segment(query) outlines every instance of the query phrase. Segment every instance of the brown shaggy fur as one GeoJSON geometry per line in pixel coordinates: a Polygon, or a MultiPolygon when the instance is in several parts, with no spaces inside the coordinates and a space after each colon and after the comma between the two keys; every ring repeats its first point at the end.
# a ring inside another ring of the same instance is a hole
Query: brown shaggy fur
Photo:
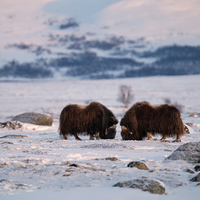
{"type": "Polygon", "coordinates": [[[67,105],[62,111],[60,115],[60,123],[59,125],[60,135],[63,135],[63,139],[67,139],[67,135],[74,135],[74,136],[77,140],[81,140],[77,135],[77,133],[82,133],[86,132],[93,137],[96,133],[99,133],[100,138],[105,139],[111,139],[115,138],[116,130],[116,125],[118,121],[112,112],[107,108],[103,105],[97,102],[92,102],[87,106],[82,106],[75,104],[67,105]]]}
{"type": "Polygon", "coordinates": [[[143,101],[145,102],[139,102],[133,105],[125,114],[125,115],[121,120],[120,124],[122,127],[121,135],[122,135],[123,140],[141,140],[146,137],[150,134],[154,135],[158,133],[162,135],[164,137],[160,140],[165,140],[167,136],[171,137],[176,136],[179,141],[180,137],[184,132],[184,127],[179,110],[175,107],[171,105],[166,104],[157,106],[152,106],[149,102],[143,101]]]}

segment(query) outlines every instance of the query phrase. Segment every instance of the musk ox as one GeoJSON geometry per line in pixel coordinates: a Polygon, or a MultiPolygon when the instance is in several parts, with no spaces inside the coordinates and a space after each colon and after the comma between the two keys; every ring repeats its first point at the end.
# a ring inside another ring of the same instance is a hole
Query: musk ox
{"type": "Polygon", "coordinates": [[[63,139],[67,139],[67,135],[74,135],[75,139],[78,140],[82,140],[77,136],[78,132],[80,134],[86,132],[90,135],[90,139],[94,139],[94,136],[96,136],[96,139],[114,139],[116,134],[116,125],[118,121],[114,115],[108,108],[101,104],[97,102],[91,102],[90,104],[86,106],[82,106],[75,104],[71,104],[66,106],[62,111],[60,115],[59,128],[60,133],[63,137],[63,139]]]}
{"type": "Polygon", "coordinates": [[[152,136],[151,135],[159,134],[163,135],[161,141],[164,141],[167,137],[168,136],[172,136],[170,137],[176,136],[176,141],[180,141],[180,137],[184,132],[184,124],[183,124],[179,110],[175,107],[171,105],[166,104],[155,106],[151,105],[149,102],[143,101],[145,102],[139,102],[133,105],[125,114],[120,123],[121,129],[121,135],[123,140],[141,140],[146,137],[148,136],[148,140],[152,140],[152,136]]]}

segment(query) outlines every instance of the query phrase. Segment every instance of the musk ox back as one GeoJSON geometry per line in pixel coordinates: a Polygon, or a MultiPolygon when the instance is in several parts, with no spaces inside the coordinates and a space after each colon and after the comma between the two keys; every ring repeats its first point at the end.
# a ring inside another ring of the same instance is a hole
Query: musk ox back
{"type": "Polygon", "coordinates": [[[74,137],[78,140],[82,140],[77,136],[78,132],[80,134],[86,132],[90,135],[90,138],[94,138],[94,136],[98,136],[102,139],[114,139],[116,134],[116,125],[118,121],[114,115],[108,108],[101,104],[97,102],[91,102],[90,104],[86,106],[82,106],[75,104],[68,105],[61,111],[60,118],[59,127],[60,135],[63,135],[63,139],[67,139],[67,135],[74,135],[74,137]]]}
{"type": "Polygon", "coordinates": [[[122,131],[121,130],[121,135],[123,140],[141,140],[146,137],[148,136],[148,138],[152,140],[151,135],[154,135],[158,133],[162,135],[163,136],[161,140],[165,140],[168,136],[172,137],[176,136],[177,140],[180,140],[180,136],[184,133],[184,127],[179,110],[175,107],[171,105],[165,104],[157,106],[152,106],[149,102],[143,101],[145,102],[139,102],[133,105],[125,114],[120,123],[122,131]]]}

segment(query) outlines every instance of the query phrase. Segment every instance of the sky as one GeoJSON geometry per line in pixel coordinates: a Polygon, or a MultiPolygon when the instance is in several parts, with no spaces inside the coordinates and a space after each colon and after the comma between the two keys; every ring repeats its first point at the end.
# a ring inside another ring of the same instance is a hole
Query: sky
{"type": "Polygon", "coordinates": [[[96,1],[90,0],[37,0],[33,1],[29,0],[18,0],[14,1],[10,0],[0,0],[0,21],[1,29],[0,34],[20,31],[22,34],[26,33],[30,35],[33,31],[42,32],[45,28],[49,30],[49,27],[44,27],[44,24],[47,19],[53,19],[60,20],[72,18],[76,20],[80,25],[79,32],[95,31],[100,34],[119,34],[130,38],[139,37],[145,37],[150,41],[160,40],[171,41],[185,41],[185,43],[198,44],[200,43],[200,28],[199,24],[200,10],[200,0],[175,0],[177,1],[169,0],[100,0],[96,1]]]}
{"type": "MultiPolygon", "coordinates": [[[[153,46],[157,47],[167,45],[191,45],[195,46],[200,45],[200,28],[199,24],[200,14],[200,0],[175,0],[101,0],[50,0],[0,0],[0,36],[1,40],[0,47],[0,63],[5,63],[9,60],[15,59],[18,55],[18,52],[7,48],[8,45],[16,43],[33,44],[35,45],[46,46],[50,34],[57,35],[72,34],[82,36],[92,32],[96,39],[104,39],[110,36],[124,37],[128,40],[136,40],[143,38],[153,46]],[[77,28],[69,29],[63,31],[59,29],[59,25],[64,23],[72,18],[80,25],[77,28]],[[54,22],[51,26],[49,22],[54,22]]],[[[19,58],[24,60],[24,56],[19,58]]]]}
{"type": "Polygon", "coordinates": [[[120,2],[120,0],[101,0],[97,1],[91,0],[60,0],[56,1],[53,1],[45,5],[43,9],[45,11],[54,14],[60,14],[69,16],[81,21],[89,23],[95,23],[95,19],[98,13],[99,13],[107,7],[112,5],[118,2],[120,2]]]}

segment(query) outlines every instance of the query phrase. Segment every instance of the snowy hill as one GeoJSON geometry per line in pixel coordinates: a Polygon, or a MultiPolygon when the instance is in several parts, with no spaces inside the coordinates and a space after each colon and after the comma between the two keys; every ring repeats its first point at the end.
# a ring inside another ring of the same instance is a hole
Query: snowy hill
{"type": "Polygon", "coordinates": [[[0,35],[1,39],[0,50],[0,80],[6,80],[15,78],[23,78],[27,79],[34,78],[63,79],[75,78],[90,79],[131,77],[159,75],[175,75],[200,74],[200,30],[198,21],[200,14],[199,8],[200,4],[199,0],[193,0],[189,2],[184,0],[173,1],[143,0],[138,1],[132,0],[109,0],[105,1],[79,0],[70,1],[62,0],[55,1],[49,0],[32,1],[18,0],[14,2],[10,0],[2,0],[0,3],[0,20],[1,26],[0,35]]]}

